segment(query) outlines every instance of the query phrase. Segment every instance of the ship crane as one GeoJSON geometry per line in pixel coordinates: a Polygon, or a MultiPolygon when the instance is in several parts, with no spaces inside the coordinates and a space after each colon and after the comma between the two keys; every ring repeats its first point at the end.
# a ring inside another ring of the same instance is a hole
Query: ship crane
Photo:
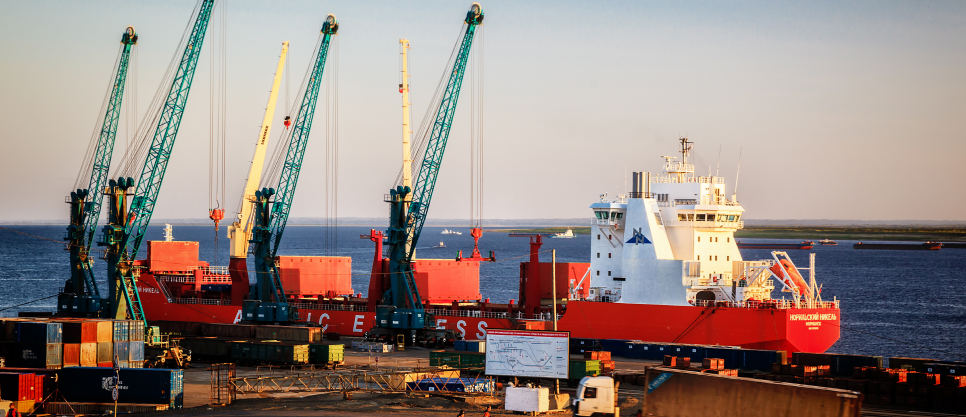
{"type": "MultiPolygon", "coordinates": [[[[255,197],[261,178],[275,109],[289,45],[287,41],[282,43],[282,48],[268,102],[256,145],[237,218],[228,228],[228,235],[230,242],[229,274],[232,282],[232,291],[231,295],[232,305],[240,305],[249,292],[249,277],[247,265],[247,258],[250,247],[249,243],[254,225],[252,213],[254,208],[255,197]]],[[[284,122],[286,129],[291,125],[291,118],[287,115],[284,122]]]]}
{"type": "Polygon", "coordinates": [[[298,112],[289,130],[290,139],[276,188],[264,188],[254,193],[254,225],[250,241],[254,258],[256,274],[256,285],[250,292],[249,300],[245,300],[242,307],[243,320],[258,322],[292,322],[298,320],[298,312],[287,303],[279,272],[274,260],[291,210],[297,183],[312,125],[326,61],[332,36],[337,34],[339,27],[335,15],[329,14],[321,29],[322,37],[298,112]]]}
{"type": "Polygon", "coordinates": [[[90,252],[94,239],[103,199],[101,193],[106,185],[118,128],[131,51],[138,41],[138,36],[133,26],[128,26],[121,38],[121,50],[115,72],[114,82],[109,95],[103,120],[100,125],[95,147],[90,164],[90,176],[87,188],[71,192],[68,203],[70,204],[70,221],[65,238],[68,242],[70,256],[71,276],[65,284],[63,292],[58,295],[57,314],[64,316],[99,316],[102,309],[102,302],[92,269],[93,263],[90,252]]]}
{"type": "Polygon", "coordinates": [[[179,63],[173,77],[171,86],[158,116],[158,122],[137,183],[130,177],[110,181],[105,193],[110,197],[110,211],[108,224],[104,226],[102,239],[97,244],[108,247],[106,255],[110,287],[109,302],[109,317],[131,319],[145,321],[133,268],[133,262],[137,255],[153,213],[183,115],[214,4],[214,0],[202,0],[179,63]],[[133,196],[128,209],[127,196],[133,196]],[[134,186],[134,193],[128,192],[134,186]]]}
{"type": "Polygon", "coordinates": [[[412,188],[402,185],[390,190],[387,200],[390,204],[390,226],[388,230],[388,245],[390,282],[389,289],[383,293],[381,303],[376,308],[376,324],[368,336],[379,339],[398,341],[397,336],[402,336],[407,344],[412,343],[412,339],[431,340],[437,345],[441,340],[456,338],[451,330],[436,330],[433,317],[427,314],[417,289],[413,269],[415,249],[427,216],[450,130],[454,117],[459,94],[477,27],[482,23],[484,16],[479,3],[473,3],[464,20],[466,28],[456,54],[453,69],[449,72],[448,81],[442,93],[426,144],[425,152],[412,188]]]}

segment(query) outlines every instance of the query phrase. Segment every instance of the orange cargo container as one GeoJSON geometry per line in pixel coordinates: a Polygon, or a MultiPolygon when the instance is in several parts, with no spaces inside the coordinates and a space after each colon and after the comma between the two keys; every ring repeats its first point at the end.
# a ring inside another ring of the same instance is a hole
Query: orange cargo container
{"type": "Polygon", "coordinates": [[[187,241],[148,241],[147,258],[150,272],[179,271],[189,271],[193,270],[198,266],[199,254],[199,243],[187,241]]]}
{"type": "Polygon", "coordinates": [[[479,261],[459,261],[444,259],[417,259],[414,266],[416,286],[424,303],[450,303],[456,300],[479,300],[483,298],[480,293],[479,270],[479,261]]]}
{"type": "Polygon", "coordinates": [[[66,343],[62,345],[63,347],[63,354],[62,359],[63,363],[63,367],[73,367],[80,366],[80,344],[76,343],[66,343]]]}
{"type": "Polygon", "coordinates": [[[97,343],[82,343],[80,346],[79,355],[80,367],[97,367],[97,343]]]}
{"type": "Polygon", "coordinates": [[[305,296],[347,295],[354,293],[351,285],[351,257],[296,256],[276,256],[279,267],[279,273],[286,295],[305,296]]]}

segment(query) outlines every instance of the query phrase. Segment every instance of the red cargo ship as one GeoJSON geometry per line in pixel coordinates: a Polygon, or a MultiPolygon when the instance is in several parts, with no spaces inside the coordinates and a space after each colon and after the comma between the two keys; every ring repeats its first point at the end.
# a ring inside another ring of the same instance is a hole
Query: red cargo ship
{"type": "MultiPolygon", "coordinates": [[[[732,234],[741,227],[742,206],[725,198],[724,181],[718,177],[695,177],[687,159],[691,143],[682,138],[682,162],[667,156],[664,175],[653,178],[648,173],[635,173],[631,195],[609,200],[604,196],[592,206],[591,263],[557,263],[558,329],[569,331],[574,338],[621,339],[673,343],[722,345],[793,352],[824,352],[839,339],[839,300],[823,301],[811,268],[797,268],[784,252],[772,252],[773,260],[743,261],[732,234]],[[772,299],[776,281],[791,299],[772,299]],[[799,271],[808,270],[808,280],[799,271]]],[[[489,328],[550,329],[553,300],[550,265],[538,261],[541,236],[532,236],[530,261],[521,263],[519,303],[498,304],[482,299],[479,289],[479,260],[467,259],[446,260],[420,259],[415,266],[417,287],[438,327],[451,329],[466,339],[482,339],[489,328]]],[[[232,280],[227,267],[212,267],[198,260],[198,242],[149,242],[148,257],[134,265],[145,316],[152,321],[233,323],[241,321],[241,300],[232,297],[232,280]]],[[[384,287],[388,261],[382,258],[382,234],[373,230],[375,253],[368,297],[353,293],[350,279],[351,259],[343,257],[278,257],[284,287],[291,305],[299,310],[300,320],[320,325],[325,331],[361,337],[375,324],[375,306],[384,287]]]]}

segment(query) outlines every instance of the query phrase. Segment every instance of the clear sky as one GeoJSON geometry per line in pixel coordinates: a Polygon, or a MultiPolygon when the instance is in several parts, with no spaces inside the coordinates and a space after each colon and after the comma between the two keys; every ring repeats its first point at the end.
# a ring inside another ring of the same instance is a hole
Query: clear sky
{"type": "MultiPolygon", "coordinates": [[[[699,172],[719,169],[732,190],[742,148],[739,197],[750,219],[966,220],[966,2],[567,2],[483,1],[485,56],[484,112],[485,218],[583,218],[600,193],[624,193],[625,171],[660,171],[662,156],[675,152],[680,134],[694,140],[699,172]]],[[[282,41],[290,41],[291,101],[306,69],[326,13],[339,18],[339,212],[341,217],[385,217],[389,209],[382,199],[399,171],[400,112],[398,38],[411,39],[413,124],[421,120],[471,2],[245,1],[227,2],[227,179],[230,211],[234,211],[247,171],[282,41]]],[[[72,188],[112,72],[121,33],[128,24],[138,28],[138,112],[144,112],[187,23],[196,1],[6,1],[0,5],[0,221],[68,219],[64,197],[72,188]]],[[[204,51],[154,218],[207,218],[210,55],[204,51]]],[[[468,218],[469,97],[465,88],[429,216],[436,218],[468,218]]],[[[325,149],[320,110],[301,176],[292,216],[322,217],[325,149]]],[[[122,123],[116,156],[124,152],[122,123]]]]}

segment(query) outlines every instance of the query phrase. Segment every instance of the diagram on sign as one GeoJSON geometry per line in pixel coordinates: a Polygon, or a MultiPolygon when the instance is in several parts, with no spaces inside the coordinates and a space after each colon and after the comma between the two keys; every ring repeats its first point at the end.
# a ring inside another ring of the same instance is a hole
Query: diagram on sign
{"type": "Polygon", "coordinates": [[[564,332],[539,332],[492,330],[487,333],[486,342],[486,374],[493,375],[528,377],[567,378],[569,359],[569,349],[568,334],[564,332]]]}

